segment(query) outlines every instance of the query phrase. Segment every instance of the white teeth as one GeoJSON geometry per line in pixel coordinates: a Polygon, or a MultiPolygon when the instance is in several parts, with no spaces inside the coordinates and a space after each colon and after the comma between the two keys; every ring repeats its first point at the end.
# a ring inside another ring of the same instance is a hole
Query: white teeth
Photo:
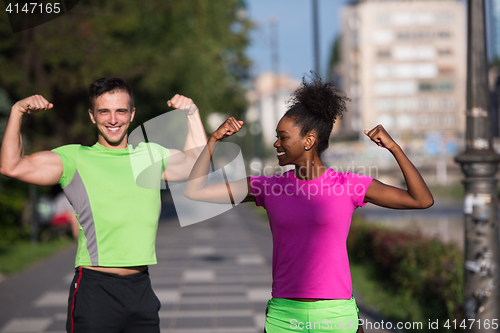
{"type": "Polygon", "coordinates": [[[108,130],[115,132],[119,130],[121,128],[119,127],[108,127],[108,130]]]}
{"type": "Polygon", "coordinates": [[[277,156],[281,156],[285,154],[285,152],[279,152],[278,151],[277,156]]]}

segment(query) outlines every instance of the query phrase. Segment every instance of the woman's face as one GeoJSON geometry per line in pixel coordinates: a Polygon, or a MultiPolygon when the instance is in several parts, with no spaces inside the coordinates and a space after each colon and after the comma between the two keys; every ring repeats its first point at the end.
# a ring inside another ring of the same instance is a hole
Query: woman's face
{"type": "Polygon", "coordinates": [[[279,122],[276,129],[277,135],[277,139],[273,145],[277,150],[277,156],[280,166],[291,164],[301,164],[306,160],[305,156],[306,150],[303,148],[306,147],[305,138],[301,136],[300,129],[290,117],[284,116],[279,122]]]}

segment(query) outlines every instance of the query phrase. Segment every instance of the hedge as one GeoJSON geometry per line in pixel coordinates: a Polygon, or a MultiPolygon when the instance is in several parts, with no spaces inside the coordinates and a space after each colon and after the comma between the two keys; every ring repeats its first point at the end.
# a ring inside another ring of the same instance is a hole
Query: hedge
{"type": "MultiPolygon", "coordinates": [[[[367,224],[358,218],[353,220],[347,242],[350,259],[359,262],[369,263],[376,267],[378,277],[389,291],[396,293],[410,292],[419,303],[426,318],[433,321],[437,319],[441,322],[455,319],[461,322],[464,317],[463,304],[463,254],[454,244],[444,244],[438,240],[425,238],[419,234],[411,234],[400,231],[391,230],[380,226],[367,224]]],[[[410,320],[415,318],[405,318],[410,320]]]]}

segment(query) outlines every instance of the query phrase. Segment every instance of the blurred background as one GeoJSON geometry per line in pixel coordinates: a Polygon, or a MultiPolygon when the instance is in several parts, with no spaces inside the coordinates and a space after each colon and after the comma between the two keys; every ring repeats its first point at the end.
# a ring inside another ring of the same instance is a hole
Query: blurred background
{"type": "MultiPolygon", "coordinates": [[[[462,295],[464,231],[462,173],[453,158],[465,148],[466,46],[466,0],[358,0],[294,0],[148,1],[117,0],[113,1],[81,1],[68,13],[47,23],[14,34],[3,6],[0,15],[0,136],[3,132],[12,104],[25,97],[40,93],[54,104],[55,109],[25,118],[22,130],[26,153],[51,149],[64,144],[77,143],[93,145],[97,132],[88,119],[87,86],[101,76],[123,77],[133,87],[137,112],[134,127],[169,110],[165,102],[176,93],[191,97],[199,107],[208,134],[231,115],[245,121],[245,126],[233,140],[241,147],[249,174],[278,172],[273,144],[276,124],[286,110],[286,102],[305,76],[313,69],[324,79],[335,81],[351,100],[346,115],[335,123],[329,148],[323,155],[324,164],[339,171],[350,171],[371,176],[396,186],[404,186],[401,173],[391,154],[377,147],[364,137],[363,130],[382,124],[401,146],[429,185],[437,201],[432,208],[421,212],[387,210],[368,205],[357,212],[349,240],[354,286],[367,309],[392,320],[420,321],[426,323],[430,320],[463,319],[462,295]]],[[[37,188],[0,176],[0,273],[6,278],[28,267],[33,261],[72,245],[62,235],[71,229],[54,231],[50,221],[51,205],[58,189],[37,188]]],[[[500,151],[498,107],[500,92],[500,0],[486,0],[491,126],[495,151],[500,151]]]]}

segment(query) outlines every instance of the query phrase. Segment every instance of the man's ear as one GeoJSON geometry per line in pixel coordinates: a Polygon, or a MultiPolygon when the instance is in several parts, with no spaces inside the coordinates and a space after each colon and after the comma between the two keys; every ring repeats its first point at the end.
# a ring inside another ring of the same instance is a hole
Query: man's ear
{"type": "Polygon", "coordinates": [[[96,124],[96,123],[93,112],[90,108],[89,110],[88,110],[91,121],[95,124],[96,124]]]}
{"type": "Polygon", "coordinates": [[[135,116],[135,111],[136,111],[135,107],[134,107],[131,112],[131,117],[130,122],[132,122],[135,116]]]}

